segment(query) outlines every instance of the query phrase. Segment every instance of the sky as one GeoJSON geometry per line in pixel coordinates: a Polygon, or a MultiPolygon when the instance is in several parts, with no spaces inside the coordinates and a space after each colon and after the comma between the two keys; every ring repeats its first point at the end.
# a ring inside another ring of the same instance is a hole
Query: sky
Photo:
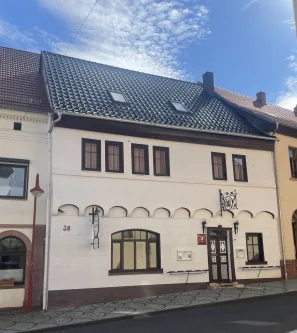
{"type": "Polygon", "coordinates": [[[215,85],[219,87],[252,97],[260,90],[266,92],[268,102],[293,110],[297,103],[297,40],[293,18],[292,0],[96,0],[67,0],[0,0],[0,45],[35,52],[45,50],[111,65],[194,82],[202,80],[202,74],[208,71],[214,72],[215,85]],[[95,3],[96,4],[81,30],[79,30],[95,3]]]}

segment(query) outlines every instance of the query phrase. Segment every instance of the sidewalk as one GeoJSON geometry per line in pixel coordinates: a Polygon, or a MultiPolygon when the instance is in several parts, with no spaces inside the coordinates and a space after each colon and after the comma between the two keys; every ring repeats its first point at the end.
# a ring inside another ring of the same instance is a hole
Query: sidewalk
{"type": "Polygon", "coordinates": [[[148,297],[123,301],[96,304],[87,306],[83,306],[54,309],[46,312],[42,311],[37,311],[30,313],[22,312],[18,311],[9,313],[0,313],[0,333],[11,333],[35,330],[73,325],[130,316],[138,315],[142,315],[170,310],[179,308],[183,309],[190,307],[213,303],[217,303],[234,300],[280,294],[297,291],[297,280],[291,280],[289,281],[281,281],[266,283],[257,283],[249,285],[242,289],[232,288],[227,288],[212,290],[202,290],[148,297]]]}

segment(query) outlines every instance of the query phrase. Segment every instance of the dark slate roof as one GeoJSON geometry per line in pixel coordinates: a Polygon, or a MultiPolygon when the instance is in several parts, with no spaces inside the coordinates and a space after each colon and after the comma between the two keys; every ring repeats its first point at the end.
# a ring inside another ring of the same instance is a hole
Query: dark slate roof
{"type": "Polygon", "coordinates": [[[52,104],[55,109],[71,113],[87,114],[109,118],[130,120],[156,124],[169,125],[230,133],[266,136],[264,134],[240,116],[229,106],[218,97],[212,97],[205,93],[201,83],[193,83],[119,68],[70,57],[42,51],[42,60],[49,88],[52,104]],[[115,91],[123,93],[128,104],[114,103],[111,97],[109,91],[115,91]],[[185,113],[176,111],[169,101],[181,101],[189,112],[185,113]]]}
{"type": "Polygon", "coordinates": [[[292,128],[297,129],[297,118],[293,111],[274,105],[270,104],[262,105],[258,105],[255,98],[248,97],[237,93],[219,88],[215,88],[216,93],[220,96],[225,100],[230,102],[238,107],[246,109],[261,115],[267,117],[267,119],[277,122],[283,126],[292,128]]]}
{"type": "Polygon", "coordinates": [[[48,100],[46,95],[45,88],[41,74],[39,70],[40,66],[40,54],[3,47],[0,46],[0,108],[5,108],[31,112],[49,112],[50,110],[48,100]]]}

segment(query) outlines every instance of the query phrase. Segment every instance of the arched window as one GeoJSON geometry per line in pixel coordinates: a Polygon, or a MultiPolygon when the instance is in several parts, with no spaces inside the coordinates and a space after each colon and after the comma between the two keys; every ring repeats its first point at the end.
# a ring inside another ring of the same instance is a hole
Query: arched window
{"type": "Polygon", "coordinates": [[[0,240],[0,280],[9,279],[13,279],[17,283],[24,283],[24,276],[26,260],[26,247],[24,243],[18,238],[14,237],[5,237],[0,240]]]}
{"type": "Polygon", "coordinates": [[[112,234],[111,240],[112,246],[112,251],[111,255],[112,261],[112,265],[110,273],[117,273],[121,272],[123,273],[136,272],[160,271],[160,241],[159,234],[145,230],[124,230],[119,232],[112,234]]]}

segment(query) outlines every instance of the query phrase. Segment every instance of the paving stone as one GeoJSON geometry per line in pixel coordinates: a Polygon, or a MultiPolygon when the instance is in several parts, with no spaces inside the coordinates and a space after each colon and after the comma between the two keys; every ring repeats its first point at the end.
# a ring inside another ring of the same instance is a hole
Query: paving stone
{"type": "Polygon", "coordinates": [[[106,313],[102,312],[87,312],[89,313],[85,313],[84,315],[80,317],[80,319],[84,319],[84,318],[93,320],[97,320],[101,319],[105,317],[106,313]]]}
{"type": "Polygon", "coordinates": [[[172,300],[168,305],[168,306],[173,305],[175,305],[186,306],[191,304],[191,301],[181,300],[175,299],[177,300],[172,300]]]}
{"type": "Polygon", "coordinates": [[[11,320],[2,320],[1,318],[0,323],[0,329],[5,328],[7,328],[14,325],[16,322],[11,320]]]}
{"type": "Polygon", "coordinates": [[[23,320],[25,321],[23,322],[28,322],[36,324],[45,323],[52,319],[53,318],[49,316],[45,316],[41,315],[42,316],[35,316],[32,318],[25,320],[27,321],[23,320]]]}
{"type": "Polygon", "coordinates": [[[73,318],[69,317],[57,316],[59,317],[55,317],[48,321],[47,324],[52,324],[63,325],[70,322],[72,319],[73,318]]]}
{"type": "Polygon", "coordinates": [[[173,299],[168,299],[159,298],[152,300],[150,304],[163,304],[165,305],[170,303],[173,299]]]}
{"type": "Polygon", "coordinates": [[[11,326],[8,328],[14,330],[19,331],[24,331],[34,327],[35,325],[34,323],[22,322],[18,322],[16,323],[12,326],[11,326]]]}
{"type": "Polygon", "coordinates": [[[2,330],[1,328],[0,333],[17,333],[18,331],[6,329],[4,329],[2,330]]]}
{"type": "MultiPolygon", "coordinates": [[[[31,329],[28,329],[28,331],[33,330],[45,329],[47,328],[58,327],[58,326],[54,324],[50,324],[46,323],[44,324],[39,324],[35,326],[31,329]]],[[[1,330],[0,333],[3,333],[1,330]]]]}
{"type": "Polygon", "coordinates": [[[90,322],[93,320],[89,319],[83,319],[79,318],[75,318],[68,324],[74,324],[81,323],[90,322]]]}
{"type": "Polygon", "coordinates": [[[76,318],[81,316],[85,313],[82,311],[68,311],[70,312],[66,312],[63,314],[59,316],[63,316],[64,314],[65,318],[67,315],[67,317],[76,318]]]}

